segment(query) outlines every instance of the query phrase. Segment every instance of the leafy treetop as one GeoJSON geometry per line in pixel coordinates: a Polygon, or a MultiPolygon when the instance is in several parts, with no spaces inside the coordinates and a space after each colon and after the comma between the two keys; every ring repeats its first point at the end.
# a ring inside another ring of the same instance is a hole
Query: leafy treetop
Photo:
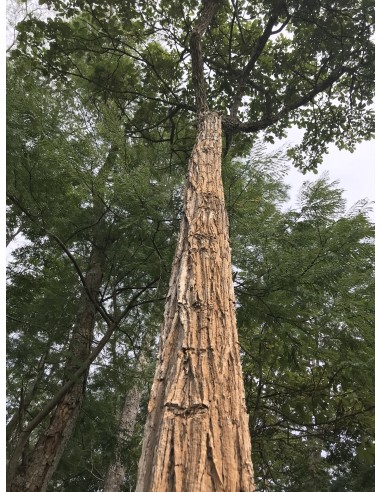
{"type": "Polygon", "coordinates": [[[19,48],[12,51],[15,56],[28,52],[33,55],[38,66],[54,77],[78,77],[92,85],[94,90],[118,101],[121,111],[127,120],[130,133],[150,138],[161,128],[172,137],[178,121],[173,120],[178,113],[191,114],[206,108],[220,112],[223,116],[223,126],[229,143],[233,134],[250,134],[265,130],[265,139],[272,142],[275,137],[284,137],[288,128],[295,125],[305,130],[302,144],[289,151],[296,165],[304,171],[316,168],[331,141],[341,148],[353,150],[357,142],[373,136],[374,45],[372,39],[374,28],[374,6],[371,0],[330,1],[272,0],[253,2],[234,0],[218,0],[174,2],[166,1],[93,2],[89,0],[47,0],[47,5],[55,10],[55,16],[44,21],[31,17],[20,24],[19,48]]]}

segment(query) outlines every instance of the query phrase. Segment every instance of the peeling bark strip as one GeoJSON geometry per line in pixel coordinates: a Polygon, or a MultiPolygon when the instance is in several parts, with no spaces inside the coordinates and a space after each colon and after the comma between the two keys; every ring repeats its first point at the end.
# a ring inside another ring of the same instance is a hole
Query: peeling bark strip
{"type": "Polygon", "coordinates": [[[136,492],[252,492],[254,487],[250,440],[238,346],[228,229],[221,175],[221,117],[209,111],[200,117],[198,137],[190,159],[184,201],[184,212],[176,254],[174,259],[161,336],[158,361],[150,399],[136,492]]]}

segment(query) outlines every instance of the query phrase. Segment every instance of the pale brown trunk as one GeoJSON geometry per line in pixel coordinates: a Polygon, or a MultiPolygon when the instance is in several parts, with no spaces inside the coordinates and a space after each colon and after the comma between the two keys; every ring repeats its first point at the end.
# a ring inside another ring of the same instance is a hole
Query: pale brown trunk
{"type": "MultiPolygon", "coordinates": [[[[77,418],[83,398],[87,376],[86,371],[65,395],[57,406],[47,428],[38,440],[26,463],[22,464],[17,471],[17,475],[12,482],[9,491],[14,492],[45,492],[48,483],[58,464],[67,442],[70,437],[77,418]]],[[[76,325],[73,332],[70,345],[70,357],[65,368],[67,378],[77,370],[90,353],[96,310],[94,303],[89,299],[88,295],[84,294],[76,325]]],[[[102,282],[102,271],[105,259],[103,253],[95,245],[90,260],[90,266],[86,276],[87,287],[93,298],[97,297],[102,282]]]]}
{"type": "Polygon", "coordinates": [[[227,221],[221,176],[221,119],[218,114],[210,112],[200,116],[198,137],[190,159],[184,199],[184,211],[165,309],[157,366],[149,403],[136,492],[207,492],[211,491],[230,492],[250,492],[254,490],[248,417],[246,411],[235,316],[235,304],[227,221]]]}
{"type": "Polygon", "coordinates": [[[119,422],[119,429],[115,453],[115,459],[108,469],[105,480],[104,488],[104,492],[122,492],[125,478],[125,467],[121,459],[121,449],[126,441],[132,437],[136,422],[143,390],[140,387],[136,386],[127,391],[119,422]]]}
{"type": "Polygon", "coordinates": [[[105,482],[103,492],[119,492],[123,490],[123,486],[125,478],[125,467],[121,460],[119,456],[109,467],[105,478],[105,482]]]}

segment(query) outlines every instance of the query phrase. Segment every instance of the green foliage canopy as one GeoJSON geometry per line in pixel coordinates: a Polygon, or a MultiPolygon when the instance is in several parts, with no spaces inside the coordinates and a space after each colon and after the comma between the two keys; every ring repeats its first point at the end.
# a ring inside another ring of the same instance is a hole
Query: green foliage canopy
{"type": "MultiPolygon", "coordinates": [[[[217,12],[203,39],[203,59],[209,108],[223,113],[224,127],[228,140],[236,134],[236,151],[249,150],[247,134],[263,131],[266,141],[273,141],[275,137],[284,137],[288,128],[295,125],[304,130],[302,143],[289,151],[289,155],[301,170],[315,169],[332,141],[340,148],[353,151],[357,142],[372,138],[374,133],[372,104],[374,88],[374,6],[371,0],[359,0],[327,2],[322,0],[309,1],[285,0],[250,2],[233,0],[218,2],[217,12]]],[[[126,120],[129,134],[170,141],[173,147],[184,121],[196,111],[191,70],[189,42],[196,16],[203,6],[197,1],[176,2],[164,1],[95,2],[82,0],[54,0],[46,2],[53,10],[55,15],[44,20],[31,17],[19,25],[19,47],[13,51],[13,57],[28,53],[33,59],[36,67],[47,76],[67,81],[78,77],[92,88],[93,93],[114,98],[126,120]]]]}

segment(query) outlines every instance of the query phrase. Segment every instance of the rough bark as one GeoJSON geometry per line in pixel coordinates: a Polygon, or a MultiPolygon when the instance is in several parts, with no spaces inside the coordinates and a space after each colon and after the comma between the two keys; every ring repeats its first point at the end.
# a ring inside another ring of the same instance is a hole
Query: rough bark
{"type": "Polygon", "coordinates": [[[143,391],[140,387],[135,386],[127,392],[119,421],[119,429],[115,453],[115,460],[110,466],[106,474],[104,486],[104,492],[122,492],[125,478],[125,467],[121,458],[121,453],[123,445],[126,441],[132,437],[135,426],[143,391]]]}
{"type": "Polygon", "coordinates": [[[138,473],[137,492],[169,492],[254,491],[248,416],[246,412],[235,316],[235,304],[227,221],[221,176],[221,117],[215,113],[209,112],[200,116],[198,137],[190,159],[184,199],[184,214],[172,270],[161,335],[158,360],[148,408],[148,415],[138,473]]]}
{"type": "MultiPolygon", "coordinates": [[[[9,491],[14,492],[44,492],[58,464],[77,419],[84,394],[88,371],[86,371],[63,397],[57,406],[47,428],[39,438],[28,458],[26,463],[21,464],[15,477],[8,477],[8,479],[14,478],[9,485],[9,491]]],[[[72,334],[70,346],[70,356],[65,368],[67,380],[71,377],[90,353],[95,317],[97,311],[94,303],[86,293],[83,297],[77,321],[72,334]]],[[[86,274],[86,281],[87,287],[93,298],[97,297],[102,281],[102,273],[105,260],[103,251],[94,246],[91,256],[89,268],[86,274]]]]}

